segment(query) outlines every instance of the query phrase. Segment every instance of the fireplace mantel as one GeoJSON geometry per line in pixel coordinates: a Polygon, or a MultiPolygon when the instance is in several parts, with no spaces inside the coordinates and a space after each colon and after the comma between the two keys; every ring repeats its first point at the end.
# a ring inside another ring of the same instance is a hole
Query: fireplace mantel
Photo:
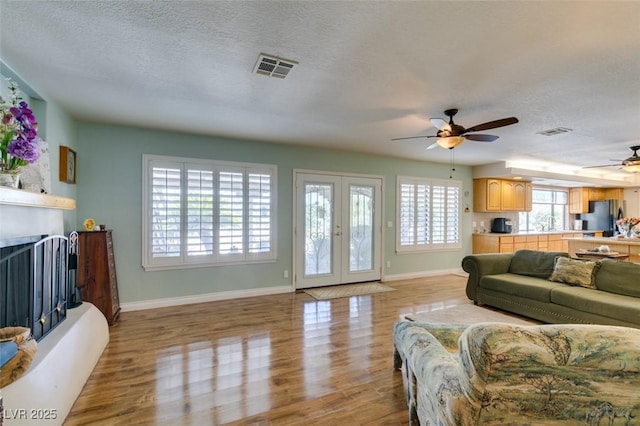
{"type": "Polygon", "coordinates": [[[0,187],[0,205],[10,205],[30,207],[48,208],[66,210],[73,210],[76,206],[76,202],[74,199],[46,194],[41,194],[24,190],[0,187]]]}

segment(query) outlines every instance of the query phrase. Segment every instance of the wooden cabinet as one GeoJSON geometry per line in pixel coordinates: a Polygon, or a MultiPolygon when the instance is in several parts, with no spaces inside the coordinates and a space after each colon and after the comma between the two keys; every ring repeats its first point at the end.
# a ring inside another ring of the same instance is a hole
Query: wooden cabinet
{"type": "Polygon", "coordinates": [[[640,245],[629,245],[629,256],[628,261],[635,263],[640,263],[640,245]]]}
{"type": "MultiPolygon", "coordinates": [[[[546,251],[559,251],[568,252],[568,245],[567,238],[582,238],[582,232],[573,232],[571,233],[554,233],[532,234],[493,234],[489,233],[483,234],[473,234],[472,239],[472,253],[476,254],[483,253],[510,253],[522,249],[526,249],[546,251]]],[[[602,232],[595,232],[595,237],[602,237],[602,232]]],[[[640,258],[640,253],[636,254],[640,258]]],[[[640,244],[638,247],[640,252],[640,244]]]]}
{"type": "Polygon", "coordinates": [[[614,199],[615,200],[623,200],[623,188],[569,188],[569,213],[574,214],[589,213],[589,201],[598,201],[614,199]]]}
{"type": "Polygon", "coordinates": [[[612,200],[610,199],[622,201],[624,198],[624,192],[623,188],[606,188],[605,190],[604,199],[607,200],[612,200]]]}
{"type": "Polygon", "coordinates": [[[588,212],[588,208],[589,194],[587,188],[569,188],[569,214],[577,214],[584,213],[588,212]]]}
{"type": "MultiPolygon", "coordinates": [[[[486,210],[493,211],[500,211],[502,207],[502,188],[501,181],[496,179],[487,179],[486,184],[486,197],[485,195],[486,210]]],[[[474,195],[474,204],[476,199],[474,195]]],[[[474,190],[475,192],[475,185],[474,190]]]]}
{"type": "Polygon", "coordinates": [[[531,211],[531,197],[532,185],[528,182],[514,180],[510,180],[489,178],[474,179],[474,211],[479,212],[514,211],[531,211]]]}
{"type": "Polygon", "coordinates": [[[525,211],[529,212],[532,211],[532,183],[528,182],[525,182],[525,211]]]}
{"type": "Polygon", "coordinates": [[[96,306],[105,316],[110,325],[114,324],[118,317],[120,310],[112,237],[112,231],[79,232],[78,255],[78,285],[81,289],[83,300],[90,302],[96,306]]]}

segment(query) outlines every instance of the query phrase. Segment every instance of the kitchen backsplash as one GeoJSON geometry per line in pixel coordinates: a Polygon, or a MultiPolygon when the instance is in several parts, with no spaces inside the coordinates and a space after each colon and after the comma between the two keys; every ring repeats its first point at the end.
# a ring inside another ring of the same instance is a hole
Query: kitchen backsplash
{"type": "Polygon", "coordinates": [[[518,231],[518,219],[519,215],[518,212],[500,212],[492,213],[474,212],[472,218],[473,232],[490,232],[491,228],[492,220],[497,217],[503,217],[512,220],[512,227],[513,231],[518,231]]]}

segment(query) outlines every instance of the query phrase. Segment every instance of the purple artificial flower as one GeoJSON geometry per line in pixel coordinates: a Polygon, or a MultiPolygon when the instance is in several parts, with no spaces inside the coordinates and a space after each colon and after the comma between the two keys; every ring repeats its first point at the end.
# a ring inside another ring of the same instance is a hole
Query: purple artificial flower
{"type": "Polygon", "coordinates": [[[14,157],[18,158],[27,162],[28,163],[34,163],[39,157],[40,153],[39,148],[40,138],[34,135],[31,139],[26,139],[21,131],[14,140],[10,142],[7,148],[8,153],[14,157]]]}
{"type": "Polygon", "coordinates": [[[10,111],[17,121],[21,123],[24,128],[31,128],[35,123],[35,117],[32,111],[28,106],[28,105],[25,101],[20,102],[18,107],[11,107],[10,111]]]}

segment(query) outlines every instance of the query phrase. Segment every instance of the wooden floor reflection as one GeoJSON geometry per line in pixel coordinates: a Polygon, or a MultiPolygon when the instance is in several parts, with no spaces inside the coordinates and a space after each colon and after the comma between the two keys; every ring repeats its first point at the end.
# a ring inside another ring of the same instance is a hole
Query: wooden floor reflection
{"type": "Polygon", "coordinates": [[[450,275],[387,283],[397,291],[319,302],[302,292],[215,302],[143,311],[123,313],[118,323],[112,327],[110,343],[68,416],[65,425],[301,425],[398,425],[409,424],[401,377],[392,370],[392,324],[408,314],[471,302],[464,295],[465,278],[450,275]]]}

